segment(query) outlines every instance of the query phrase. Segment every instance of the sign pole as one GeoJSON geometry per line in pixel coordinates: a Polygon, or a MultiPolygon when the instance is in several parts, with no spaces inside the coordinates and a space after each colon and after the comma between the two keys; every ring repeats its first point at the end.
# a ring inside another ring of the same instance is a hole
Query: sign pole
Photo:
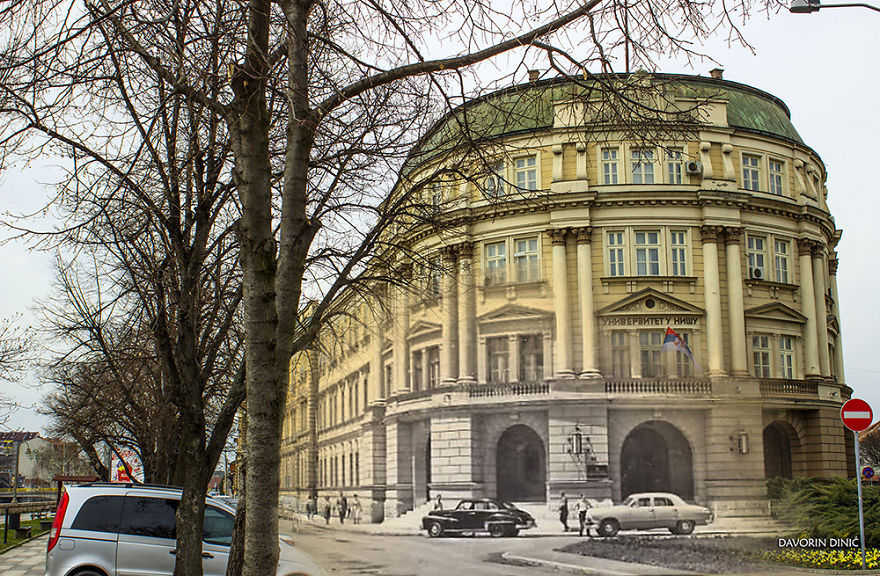
{"type": "Polygon", "coordinates": [[[855,453],[857,484],[859,521],[860,534],[861,562],[862,570],[866,570],[865,541],[862,492],[861,478],[859,432],[854,432],[855,453]]]}

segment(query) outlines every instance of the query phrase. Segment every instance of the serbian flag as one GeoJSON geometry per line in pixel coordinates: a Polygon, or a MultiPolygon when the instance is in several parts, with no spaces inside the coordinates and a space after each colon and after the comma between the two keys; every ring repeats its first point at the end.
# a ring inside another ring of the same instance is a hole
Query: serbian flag
{"type": "Polygon", "coordinates": [[[662,351],[675,351],[683,353],[691,360],[698,371],[701,371],[690,349],[684,339],[680,335],[670,328],[668,326],[667,329],[662,347],[662,351]]]}

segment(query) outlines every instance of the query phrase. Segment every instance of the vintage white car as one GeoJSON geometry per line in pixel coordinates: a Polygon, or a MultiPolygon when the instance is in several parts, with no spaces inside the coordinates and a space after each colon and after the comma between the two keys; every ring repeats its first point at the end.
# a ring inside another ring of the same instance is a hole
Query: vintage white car
{"type": "Polygon", "coordinates": [[[642,529],[667,528],[674,534],[691,534],[695,526],[708,524],[714,519],[711,511],[705,507],[689,504],[674,493],[637,493],[629,495],[620,505],[598,506],[590,509],[587,514],[588,525],[597,527],[599,535],[608,537],[615,536],[620,529],[642,529]]]}

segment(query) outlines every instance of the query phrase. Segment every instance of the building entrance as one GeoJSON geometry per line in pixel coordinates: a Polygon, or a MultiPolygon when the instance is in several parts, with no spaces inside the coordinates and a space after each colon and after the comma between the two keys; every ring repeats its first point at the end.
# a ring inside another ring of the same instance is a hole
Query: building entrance
{"type": "Polygon", "coordinates": [[[544,444],[536,432],[527,426],[519,424],[507,429],[501,436],[497,444],[496,455],[497,489],[499,499],[513,501],[543,501],[545,497],[546,473],[546,458],[544,444]]]}
{"type": "Polygon", "coordinates": [[[624,441],[621,454],[621,496],[624,498],[633,493],[644,492],[671,492],[687,500],[693,500],[693,478],[692,451],[686,438],[676,427],[666,422],[658,421],[650,421],[640,425],[631,431],[624,441]]]}
{"type": "Polygon", "coordinates": [[[763,430],[763,440],[765,471],[765,477],[769,479],[777,477],[792,478],[792,447],[787,433],[782,424],[777,422],[773,422],[763,430]]]}

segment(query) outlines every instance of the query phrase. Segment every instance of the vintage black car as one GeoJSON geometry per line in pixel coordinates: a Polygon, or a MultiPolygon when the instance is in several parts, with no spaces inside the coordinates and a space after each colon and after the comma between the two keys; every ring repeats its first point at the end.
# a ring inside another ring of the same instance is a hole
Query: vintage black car
{"type": "Polygon", "coordinates": [[[535,522],[532,516],[526,512],[517,508],[512,503],[491,499],[461,500],[454,509],[434,510],[422,519],[422,528],[426,530],[431,537],[437,537],[449,533],[464,533],[487,532],[493,537],[516,536],[521,529],[527,529],[535,526],[535,522]]]}

